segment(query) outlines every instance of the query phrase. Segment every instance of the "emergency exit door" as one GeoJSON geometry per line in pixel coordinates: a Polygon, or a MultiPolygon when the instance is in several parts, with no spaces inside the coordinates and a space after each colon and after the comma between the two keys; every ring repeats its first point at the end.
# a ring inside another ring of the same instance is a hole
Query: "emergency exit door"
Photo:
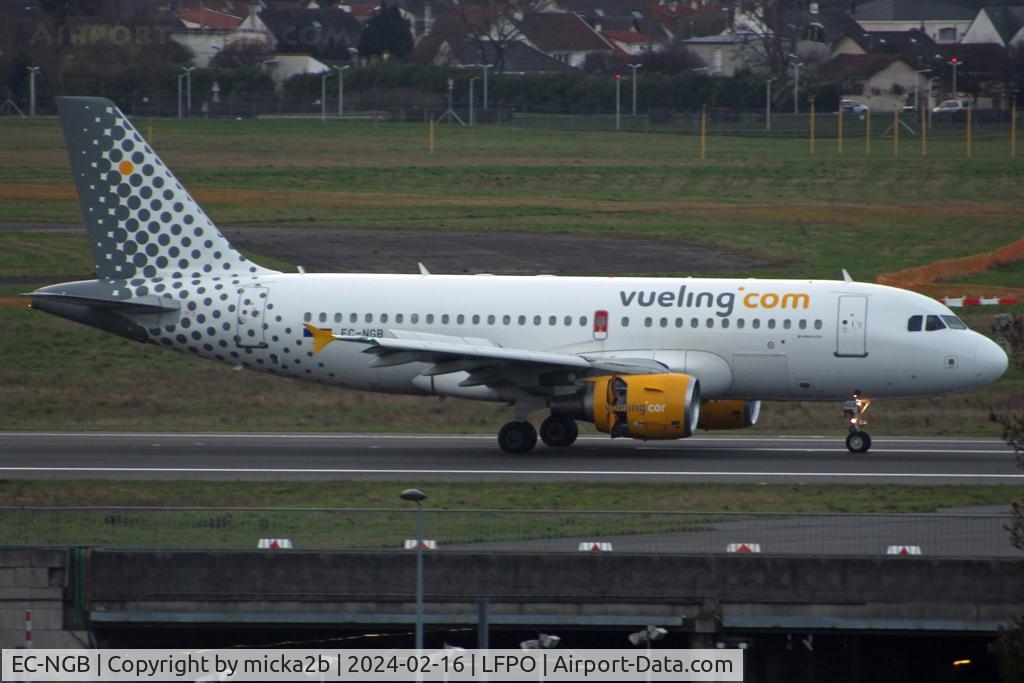
{"type": "Polygon", "coordinates": [[[838,322],[836,350],[835,355],[839,357],[866,357],[866,330],[867,324],[866,315],[868,302],[866,296],[860,296],[849,295],[839,297],[838,322]]]}

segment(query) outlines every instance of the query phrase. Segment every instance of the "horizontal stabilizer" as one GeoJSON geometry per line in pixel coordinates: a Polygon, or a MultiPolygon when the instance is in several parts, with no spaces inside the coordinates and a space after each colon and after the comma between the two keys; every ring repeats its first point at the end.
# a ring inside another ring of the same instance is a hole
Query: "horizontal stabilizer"
{"type": "Polygon", "coordinates": [[[93,308],[110,310],[129,313],[157,314],[178,311],[181,305],[175,300],[154,296],[147,296],[125,299],[121,299],[83,296],[54,292],[35,292],[22,294],[35,300],[50,301],[87,306],[93,308]]]}

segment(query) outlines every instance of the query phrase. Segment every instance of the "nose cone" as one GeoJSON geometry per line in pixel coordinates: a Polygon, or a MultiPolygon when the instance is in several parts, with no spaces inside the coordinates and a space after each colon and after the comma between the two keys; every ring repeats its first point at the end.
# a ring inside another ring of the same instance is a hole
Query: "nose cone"
{"type": "Polygon", "coordinates": [[[1003,375],[1008,366],[1008,357],[1001,347],[990,339],[985,338],[976,346],[975,356],[976,377],[980,386],[993,382],[1003,375]]]}

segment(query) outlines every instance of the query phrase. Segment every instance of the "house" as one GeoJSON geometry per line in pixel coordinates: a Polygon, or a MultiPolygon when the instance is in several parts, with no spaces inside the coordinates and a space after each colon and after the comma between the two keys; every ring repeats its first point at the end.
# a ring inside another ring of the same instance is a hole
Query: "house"
{"type": "Polygon", "coordinates": [[[920,68],[928,68],[941,49],[929,35],[918,30],[914,29],[909,31],[880,31],[870,32],[856,31],[845,33],[832,44],[830,57],[834,57],[841,54],[895,54],[903,56],[907,62],[920,68]]]}
{"type": "Polygon", "coordinates": [[[914,93],[924,93],[927,86],[927,79],[899,54],[840,54],[821,66],[818,73],[821,78],[839,83],[843,97],[848,96],[866,105],[874,112],[892,111],[896,108],[914,104],[914,93]]]}
{"type": "Polygon", "coordinates": [[[936,43],[945,44],[958,43],[963,36],[978,13],[968,7],[949,0],[872,0],[862,5],[854,5],[850,14],[866,32],[883,31],[906,31],[917,29],[931,37],[936,43]]]}
{"type": "Polygon", "coordinates": [[[717,35],[692,38],[682,41],[683,45],[701,59],[708,74],[732,77],[739,70],[757,70],[760,58],[757,53],[756,46],[758,38],[753,34],[745,32],[727,32],[717,35]]]}
{"type": "Polygon", "coordinates": [[[258,3],[236,2],[229,0],[181,0],[172,11],[178,23],[171,35],[172,40],[190,49],[194,56],[194,65],[203,68],[208,67],[212,58],[235,38],[237,32],[251,11],[255,9],[258,3]]]}
{"type": "MultiPolygon", "coordinates": [[[[480,41],[469,38],[464,38],[460,40],[442,41],[433,60],[434,65],[448,66],[460,68],[477,67],[481,64],[494,64],[499,61],[495,45],[488,41],[480,41]]],[[[573,67],[551,57],[522,41],[514,41],[504,45],[501,59],[504,64],[504,73],[510,73],[573,72],[573,67]]]]}
{"type": "Polygon", "coordinates": [[[613,59],[620,61],[628,60],[641,55],[653,49],[653,43],[647,35],[633,30],[607,30],[600,31],[600,35],[614,48],[613,59]]]}
{"type": "Polygon", "coordinates": [[[528,43],[552,58],[580,69],[591,55],[608,58],[613,54],[614,47],[579,16],[573,13],[563,12],[542,12],[537,14],[527,15],[522,19],[521,30],[528,43]]]}
{"type": "Polygon", "coordinates": [[[1005,47],[1024,44],[1024,6],[991,6],[981,8],[963,36],[960,42],[966,44],[982,44],[986,43],[995,44],[1005,47]]]}

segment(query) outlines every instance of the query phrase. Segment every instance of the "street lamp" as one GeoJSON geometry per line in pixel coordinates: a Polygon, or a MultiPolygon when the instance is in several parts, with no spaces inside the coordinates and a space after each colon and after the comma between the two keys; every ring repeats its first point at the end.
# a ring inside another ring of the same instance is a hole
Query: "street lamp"
{"type": "Polygon", "coordinates": [[[957,69],[962,63],[958,57],[953,57],[947,62],[952,68],[952,96],[957,97],[957,69]]]}
{"type": "Polygon", "coordinates": [[[559,646],[561,639],[558,635],[539,633],[537,639],[532,639],[521,641],[520,648],[524,651],[536,649],[551,649],[559,646]]]}
{"type": "Polygon", "coordinates": [[[469,81],[469,126],[472,127],[475,125],[474,96],[474,82],[480,78],[478,77],[472,77],[469,81]]]}
{"type": "Polygon", "coordinates": [[[348,65],[341,67],[332,64],[332,68],[338,71],[339,80],[338,97],[338,114],[339,120],[343,115],[343,71],[350,68],[348,65]]]}
{"type": "Polygon", "coordinates": [[[198,67],[182,67],[186,81],[186,113],[189,118],[192,110],[191,97],[191,72],[198,67]]]}
{"type": "Polygon", "coordinates": [[[637,69],[643,66],[641,64],[626,64],[632,71],[632,116],[635,117],[637,113],[637,69]]]}
{"type": "Polygon", "coordinates": [[[481,64],[480,67],[483,71],[483,110],[489,110],[488,89],[488,70],[493,67],[493,65],[485,64],[481,64]]]}
{"type": "MultiPolygon", "coordinates": [[[[653,625],[648,625],[645,629],[632,633],[628,636],[628,640],[635,646],[646,645],[648,659],[650,659],[650,654],[652,642],[663,639],[667,634],[667,630],[661,627],[653,625]]],[[[646,680],[650,681],[650,671],[648,670],[646,680]]]]}
{"type": "Polygon", "coordinates": [[[321,104],[321,122],[326,122],[326,81],[332,72],[329,69],[322,72],[321,81],[321,96],[320,100],[321,104]]]}
{"type": "Polygon", "coordinates": [[[616,89],[615,94],[616,98],[615,105],[615,130],[621,130],[621,79],[622,77],[620,73],[615,73],[615,79],[616,89]]]}
{"type": "Polygon", "coordinates": [[[350,60],[357,66],[359,65],[359,52],[357,48],[349,47],[347,50],[350,56],[350,60]]]}
{"type": "Polygon", "coordinates": [[[400,499],[415,502],[417,506],[416,521],[417,530],[416,535],[416,610],[415,645],[418,657],[422,652],[423,646],[423,595],[424,591],[423,568],[423,534],[422,501],[426,500],[426,494],[417,489],[407,489],[400,494],[400,499]]]}
{"type": "Polygon", "coordinates": [[[29,116],[33,118],[36,114],[36,78],[42,67],[33,66],[31,67],[26,67],[29,73],[30,83],[30,93],[29,116]]]}
{"type": "Polygon", "coordinates": [[[769,78],[766,82],[766,114],[765,116],[766,132],[771,133],[771,85],[775,78],[769,78]]]}

